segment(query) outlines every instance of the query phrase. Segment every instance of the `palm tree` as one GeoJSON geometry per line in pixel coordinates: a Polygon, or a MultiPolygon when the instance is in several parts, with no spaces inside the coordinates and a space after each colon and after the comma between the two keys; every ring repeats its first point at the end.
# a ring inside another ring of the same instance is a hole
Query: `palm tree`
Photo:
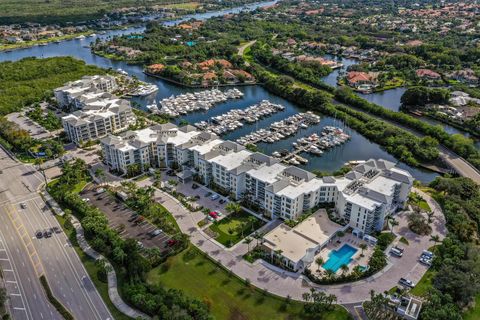
{"type": "Polygon", "coordinates": [[[250,252],[250,244],[253,240],[251,237],[247,237],[244,239],[244,243],[246,243],[248,247],[248,251],[246,252],[250,252]]]}
{"type": "Polygon", "coordinates": [[[344,275],[349,271],[349,267],[345,264],[344,263],[341,267],[342,273],[342,275],[344,275]]]}
{"type": "Polygon", "coordinates": [[[389,223],[390,221],[390,226],[391,234],[393,234],[393,228],[398,225],[400,224],[395,220],[395,218],[390,216],[388,219],[389,223]]]}
{"type": "Polygon", "coordinates": [[[254,227],[257,220],[256,217],[250,215],[247,219],[247,220],[252,232],[254,231],[254,227]]]}
{"type": "Polygon", "coordinates": [[[320,268],[324,263],[324,259],[322,257],[318,257],[315,261],[317,265],[317,270],[318,272],[320,268]]]}
{"type": "Polygon", "coordinates": [[[428,223],[431,223],[432,221],[433,215],[434,217],[434,213],[433,211],[429,211],[428,213],[427,211],[428,223]]]}
{"type": "Polygon", "coordinates": [[[234,202],[230,202],[225,206],[225,210],[231,214],[235,213],[239,213],[242,209],[240,205],[240,204],[234,202]]]}
{"type": "Polygon", "coordinates": [[[97,168],[95,171],[95,176],[97,176],[101,183],[102,182],[103,182],[105,178],[106,174],[105,176],[105,171],[101,168],[97,168]]]}
{"type": "Polygon", "coordinates": [[[429,240],[433,242],[434,242],[435,246],[439,241],[440,243],[440,239],[439,235],[431,235],[430,239],[429,240]]]}
{"type": "Polygon", "coordinates": [[[335,276],[335,272],[331,271],[333,270],[328,269],[326,271],[325,269],[325,274],[328,280],[329,279],[333,279],[335,276]]]}
{"type": "Polygon", "coordinates": [[[367,249],[367,245],[365,243],[361,243],[359,246],[361,250],[361,255],[363,255],[364,251],[365,250],[367,249]]]}

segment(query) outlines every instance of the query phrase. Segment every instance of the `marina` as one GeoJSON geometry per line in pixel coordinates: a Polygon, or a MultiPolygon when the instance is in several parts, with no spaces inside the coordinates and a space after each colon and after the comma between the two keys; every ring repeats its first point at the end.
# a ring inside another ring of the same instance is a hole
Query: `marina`
{"type": "Polygon", "coordinates": [[[218,116],[212,117],[210,121],[202,121],[195,123],[195,126],[202,130],[220,135],[224,134],[230,131],[233,131],[239,128],[243,127],[244,123],[254,123],[263,118],[268,117],[278,112],[285,110],[285,107],[279,104],[273,104],[267,100],[263,100],[258,104],[253,105],[243,109],[233,109],[226,113],[218,116]]]}
{"type": "Polygon", "coordinates": [[[143,97],[151,95],[157,92],[158,91],[158,87],[154,84],[150,84],[144,83],[146,84],[141,84],[140,86],[130,93],[129,92],[128,96],[137,97],[143,97]]]}
{"type": "Polygon", "coordinates": [[[303,152],[309,153],[316,156],[320,156],[326,151],[332,148],[343,144],[350,139],[350,135],[347,134],[340,128],[332,126],[325,126],[320,134],[314,133],[302,138],[297,139],[297,141],[292,143],[294,150],[290,152],[285,150],[280,152],[276,151],[272,152],[272,156],[279,158],[284,162],[294,165],[304,164],[308,163],[308,159],[301,157],[299,154],[303,152]]]}
{"type": "Polygon", "coordinates": [[[235,88],[223,91],[215,89],[182,94],[177,96],[171,96],[160,101],[160,108],[159,113],[165,114],[171,117],[176,117],[197,111],[204,111],[208,110],[215,105],[226,101],[230,99],[238,99],[243,97],[243,93],[236,88],[235,88]]]}
{"type": "MultiPolygon", "coordinates": [[[[91,52],[89,45],[96,38],[88,38],[83,41],[79,41],[74,39],[61,41],[60,43],[50,43],[46,46],[37,46],[0,53],[0,61],[13,61],[32,56],[40,58],[69,55],[82,60],[89,64],[112,70],[120,70],[125,74],[136,77],[140,81],[157,85],[159,89],[156,94],[145,97],[133,97],[134,101],[144,108],[148,105],[155,110],[157,106],[155,102],[171,96],[184,94],[196,91],[189,88],[179,87],[161,79],[150,77],[143,73],[143,66],[110,59],[98,56],[91,52]]],[[[346,162],[359,159],[380,158],[390,161],[397,162],[399,161],[379,146],[353,130],[343,126],[338,120],[328,116],[322,116],[322,123],[299,131],[295,134],[274,143],[268,143],[264,141],[258,141],[257,145],[261,151],[271,155],[275,151],[291,148],[292,143],[303,136],[321,131],[324,126],[341,126],[351,137],[351,143],[346,143],[324,152],[321,157],[308,153],[301,154],[310,162],[299,167],[309,170],[319,169],[328,172],[332,172],[342,167],[346,162]]],[[[182,120],[193,123],[209,120],[213,117],[226,113],[233,109],[244,109],[263,100],[267,100],[285,106],[285,110],[263,118],[252,124],[247,123],[242,127],[227,133],[223,136],[224,139],[233,141],[260,128],[268,128],[272,122],[280,121],[287,117],[304,111],[294,104],[269,92],[263,86],[258,85],[254,86],[243,86],[238,88],[245,95],[240,99],[232,99],[204,112],[193,112],[174,119],[177,124],[182,120]]],[[[426,169],[409,166],[400,161],[398,167],[408,170],[418,179],[427,183],[433,180],[438,174],[426,169]]],[[[125,30],[120,29],[97,32],[97,38],[103,39],[119,35],[138,34],[145,30],[145,26],[133,26],[125,30]]],[[[212,16],[236,12],[234,10],[212,13],[200,13],[177,20],[164,22],[168,25],[177,24],[192,17],[198,20],[203,20],[212,16]]],[[[332,84],[336,83],[336,74],[348,66],[349,59],[344,58],[340,61],[344,66],[328,75],[332,84]]],[[[374,93],[369,96],[376,96],[380,93],[374,93]]]]}
{"type": "Polygon", "coordinates": [[[295,114],[283,120],[273,123],[266,129],[260,129],[243,137],[237,139],[237,143],[244,145],[256,145],[256,143],[261,142],[273,143],[286,138],[296,133],[302,129],[305,129],[320,122],[320,117],[309,111],[308,112],[295,114]]]}

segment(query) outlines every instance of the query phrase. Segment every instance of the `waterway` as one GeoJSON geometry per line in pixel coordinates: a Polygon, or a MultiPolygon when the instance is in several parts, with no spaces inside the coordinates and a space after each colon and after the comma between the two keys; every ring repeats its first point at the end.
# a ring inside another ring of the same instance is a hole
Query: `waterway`
{"type": "MultiPolygon", "coordinates": [[[[368,94],[356,93],[360,96],[368,101],[397,112],[400,110],[401,104],[401,97],[406,90],[405,86],[379,92],[368,94]]],[[[339,61],[344,65],[340,68],[336,69],[328,75],[322,78],[324,82],[334,87],[338,87],[337,80],[339,75],[343,73],[344,74],[349,66],[359,63],[359,60],[347,58],[343,58],[331,55],[325,55],[325,58],[339,61]]],[[[475,144],[480,150],[480,140],[474,137],[468,132],[459,129],[450,125],[431,118],[426,116],[419,117],[419,119],[433,125],[440,125],[448,134],[461,134],[475,140],[475,144]]]]}
{"type": "MultiPolygon", "coordinates": [[[[273,151],[292,148],[292,142],[301,137],[316,132],[320,132],[324,126],[331,125],[342,127],[352,138],[345,144],[334,148],[326,152],[320,157],[302,154],[310,162],[304,168],[311,170],[315,169],[328,172],[335,171],[351,160],[366,160],[372,158],[382,158],[394,162],[398,162],[399,167],[409,170],[416,179],[425,182],[433,180],[438,174],[425,170],[412,167],[398,161],[384,150],[377,144],[371,142],[361,135],[331,117],[322,117],[320,124],[301,131],[289,138],[272,144],[260,143],[258,148],[270,155],[273,151]]],[[[47,45],[15,50],[10,52],[0,52],[0,61],[13,61],[32,56],[40,58],[68,55],[83,60],[88,64],[96,65],[103,68],[121,69],[145,82],[154,83],[160,88],[155,97],[157,101],[163,98],[196,90],[177,86],[163,80],[147,76],[142,72],[143,68],[139,65],[133,65],[120,61],[115,61],[92,54],[89,47],[90,43],[98,38],[103,39],[117,35],[144,32],[144,25],[121,30],[109,31],[105,34],[80,40],[75,39],[47,45]]],[[[261,86],[238,87],[244,94],[244,99],[231,100],[216,106],[205,112],[192,113],[182,118],[191,123],[209,119],[214,116],[227,112],[234,108],[244,108],[265,99],[269,100],[274,103],[280,103],[286,107],[284,111],[264,119],[253,125],[246,125],[242,128],[228,134],[224,138],[233,140],[254,130],[268,126],[272,122],[280,120],[298,112],[303,112],[297,106],[281,98],[270,93],[261,86]]],[[[186,16],[174,21],[164,22],[169,26],[193,18],[201,20],[216,16],[248,10],[252,10],[258,7],[272,4],[276,1],[271,1],[220,11],[186,16]]],[[[339,70],[335,70],[328,78],[328,83],[335,85],[339,70]]],[[[356,61],[344,58],[345,68],[349,62],[356,63],[356,61]]],[[[143,104],[149,103],[144,100],[138,100],[143,104]]]]}

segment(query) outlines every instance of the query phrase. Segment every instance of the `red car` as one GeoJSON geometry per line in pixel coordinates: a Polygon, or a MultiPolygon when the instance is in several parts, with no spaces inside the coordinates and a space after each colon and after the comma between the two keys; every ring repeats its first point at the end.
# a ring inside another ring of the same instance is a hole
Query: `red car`
{"type": "Polygon", "coordinates": [[[177,242],[177,241],[173,239],[169,239],[167,242],[167,245],[170,247],[174,246],[177,242]]]}
{"type": "Polygon", "coordinates": [[[218,217],[217,213],[213,211],[209,213],[209,214],[212,218],[217,219],[218,217]]]}

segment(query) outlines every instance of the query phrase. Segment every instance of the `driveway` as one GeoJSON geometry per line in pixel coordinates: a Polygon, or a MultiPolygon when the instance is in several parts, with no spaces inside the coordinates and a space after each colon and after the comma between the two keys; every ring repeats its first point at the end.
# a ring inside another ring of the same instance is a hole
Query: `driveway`
{"type": "MultiPolygon", "coordinates": [[[[402,244],[405,249],[403,257],[399,259],[387,255],[388,265],[380,272],[371,277],[353,283],[334,285],[317,285],[313,284],[301,275],[284,271],[259,261],[251,264],[242,259],[246,246],[242,244],[228,250],[219,244],[197,227],[199,215],[191,213],[169,194],[156,189],[155,196],[174,216],[183,232],[190,236],[190,240],[194,245],[243,279],[249,279],[252,284],[262,289],[266,289],[271,293],[284,297],[288,295],[293,299],[302,300],[302,294],[308,291],[312,286],[320,290],[337,296],[338,303],[345,304],[356,304],[369,299],[371,290],[382,292],[396,286],[399,278],[404,277],[408,278],[415,282],[419,281],[428,268],[418,262],[418,258],[423,250],[427,249],[433,245],[429,240],[430,236],[419,236],[408,230],[406,213],[400,214],[397,218],[399,225],[394,228],[398,240],[403,235],[409,242],[408,246],[402,244]]],[[[432,226],[433,230],[432,234],[437,234],[444,238],[446,232],[445,221],[441,212],[432,198],[424,196],[434,210],[435,214],[432,226]]]]}

